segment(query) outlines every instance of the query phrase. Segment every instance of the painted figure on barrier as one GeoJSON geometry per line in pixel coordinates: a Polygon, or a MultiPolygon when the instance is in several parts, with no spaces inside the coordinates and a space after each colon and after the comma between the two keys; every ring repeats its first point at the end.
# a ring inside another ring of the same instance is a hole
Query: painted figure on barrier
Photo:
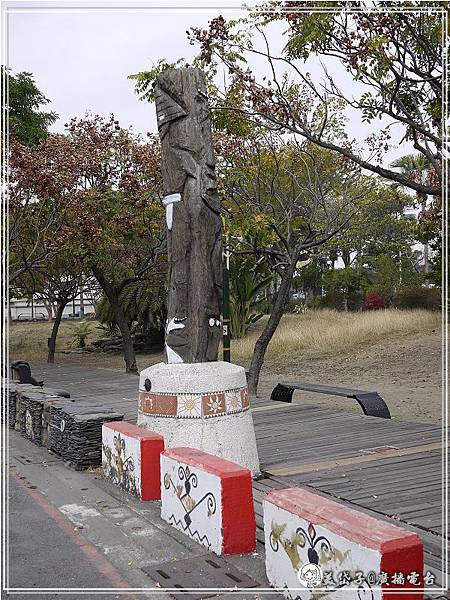
{"type": "Polygon", "coordinates": [[[126,453],[125,440],[120,434],[114,435],[111,445],[104,437],[102,444],[102,452],[103,456],[102,465],[103,471],[105,476],[121,487],[135,495],[138,495],[137,490],[134,459],[131,455],[127,456],[126,453]]]}

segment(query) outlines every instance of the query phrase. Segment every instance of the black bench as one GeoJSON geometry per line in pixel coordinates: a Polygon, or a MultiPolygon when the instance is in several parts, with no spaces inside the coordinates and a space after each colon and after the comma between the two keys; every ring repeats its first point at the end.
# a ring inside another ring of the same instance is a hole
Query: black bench
{"type": "MultiPolygon", "coordinates": [[[[30,385],[43,388],[44,384],[44,381],[38,381],[32,376],[30,364],[27,362],[22,360],[18,360],[10,364],[12,378],[12,382],[23,385],[30,385]]],[[[70,393],[64,390],[46,388],[45,392],[48,395],[58,396],[66,398],[70,398],[70,393]]]]}
{"type": "Polygon", "coordinates": [[[377,392],[371,392],[324,385],[299,382],[291,383],[279,383],[273,390],[271,394],[271,400],[291,403],[294,390],[299,390],[351,398],[355,399],[361,407],[365,415],[391,419],[391,414],[385,402],[377,392]]]}
{"type": "Polygon", "coordinates": [[[21,384],[30,384],[36,386],[43,387],[44,381],[37,381],[31,374],[31,368],[28,362],[20,360],[11,363],[12,380],[21,384]]]}

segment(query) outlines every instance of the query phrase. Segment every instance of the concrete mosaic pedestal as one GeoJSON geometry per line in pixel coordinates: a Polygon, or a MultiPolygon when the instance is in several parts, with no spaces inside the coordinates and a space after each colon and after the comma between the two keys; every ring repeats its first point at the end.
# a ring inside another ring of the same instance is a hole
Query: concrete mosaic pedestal
{"type": "Polygon", "coordinates": [[[198,449],[234,462],[250,470],[254,476],[260,472],[255,435],[249,401],[245,372],[242,367],[219,361],[210,363],[172,364],[160,363],[143,370],[140,375],[138,418],[138,424],[163,436],[165,440],[167,448],[184,446],[198,449]]]}

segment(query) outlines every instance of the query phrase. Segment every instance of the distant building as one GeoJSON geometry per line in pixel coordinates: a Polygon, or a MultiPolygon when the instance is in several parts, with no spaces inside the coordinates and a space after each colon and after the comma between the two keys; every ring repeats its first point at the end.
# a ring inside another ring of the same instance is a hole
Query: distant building
{"type": "MultiPolygon", "coordinates": [[[[25,298],[12,298],[9,302],[9,318],[11,321],[32,320],[48,320],[49,316],[48,309],[42,301],[38,300],[33,300],[25,298]]],[[[72,318],[80,318],[95,314],[95,307],[90,297],[87,299],[85,293],[82,299],[80,294],[71,302],[66,307],[63,314],[63,319],[72,318]]]]}

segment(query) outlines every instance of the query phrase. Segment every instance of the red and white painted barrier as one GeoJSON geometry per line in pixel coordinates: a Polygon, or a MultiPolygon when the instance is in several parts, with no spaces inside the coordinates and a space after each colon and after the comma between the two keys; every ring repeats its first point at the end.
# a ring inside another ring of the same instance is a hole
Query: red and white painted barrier
{"type": "Polygon", "coordinates": [[[104,477],[143,500],[155,500],[160,499],[161,480],[160,475],[160,456],[164,448],[164,441],[163,437],[146,429],[127,422],[120,421],[102,424],[102,464],[104,477]]]}
{"type": "Polygon", "coordinates": [[[379,600],[422,599],[423,550],[422,542],[416,534],[297,487],[271,491],[263,501],[267,576],[272,586],[283,589],[288,598],[306,600],[320,593],[319,589],[330,591],[332,599],[379,600]],[[320,581],[313,581],[318,576],[320,581]]]}
{"type": "Polygon", "coordinates": [[[193,448],[171,448],[161,454],[161,475],[162,479],[161,494],[161,517],[193,539],[217,554],[240,554],[254,551],[256,547],[256,527],[252,493],[252,478],[251,471],[232,462],[193,448]]]}

